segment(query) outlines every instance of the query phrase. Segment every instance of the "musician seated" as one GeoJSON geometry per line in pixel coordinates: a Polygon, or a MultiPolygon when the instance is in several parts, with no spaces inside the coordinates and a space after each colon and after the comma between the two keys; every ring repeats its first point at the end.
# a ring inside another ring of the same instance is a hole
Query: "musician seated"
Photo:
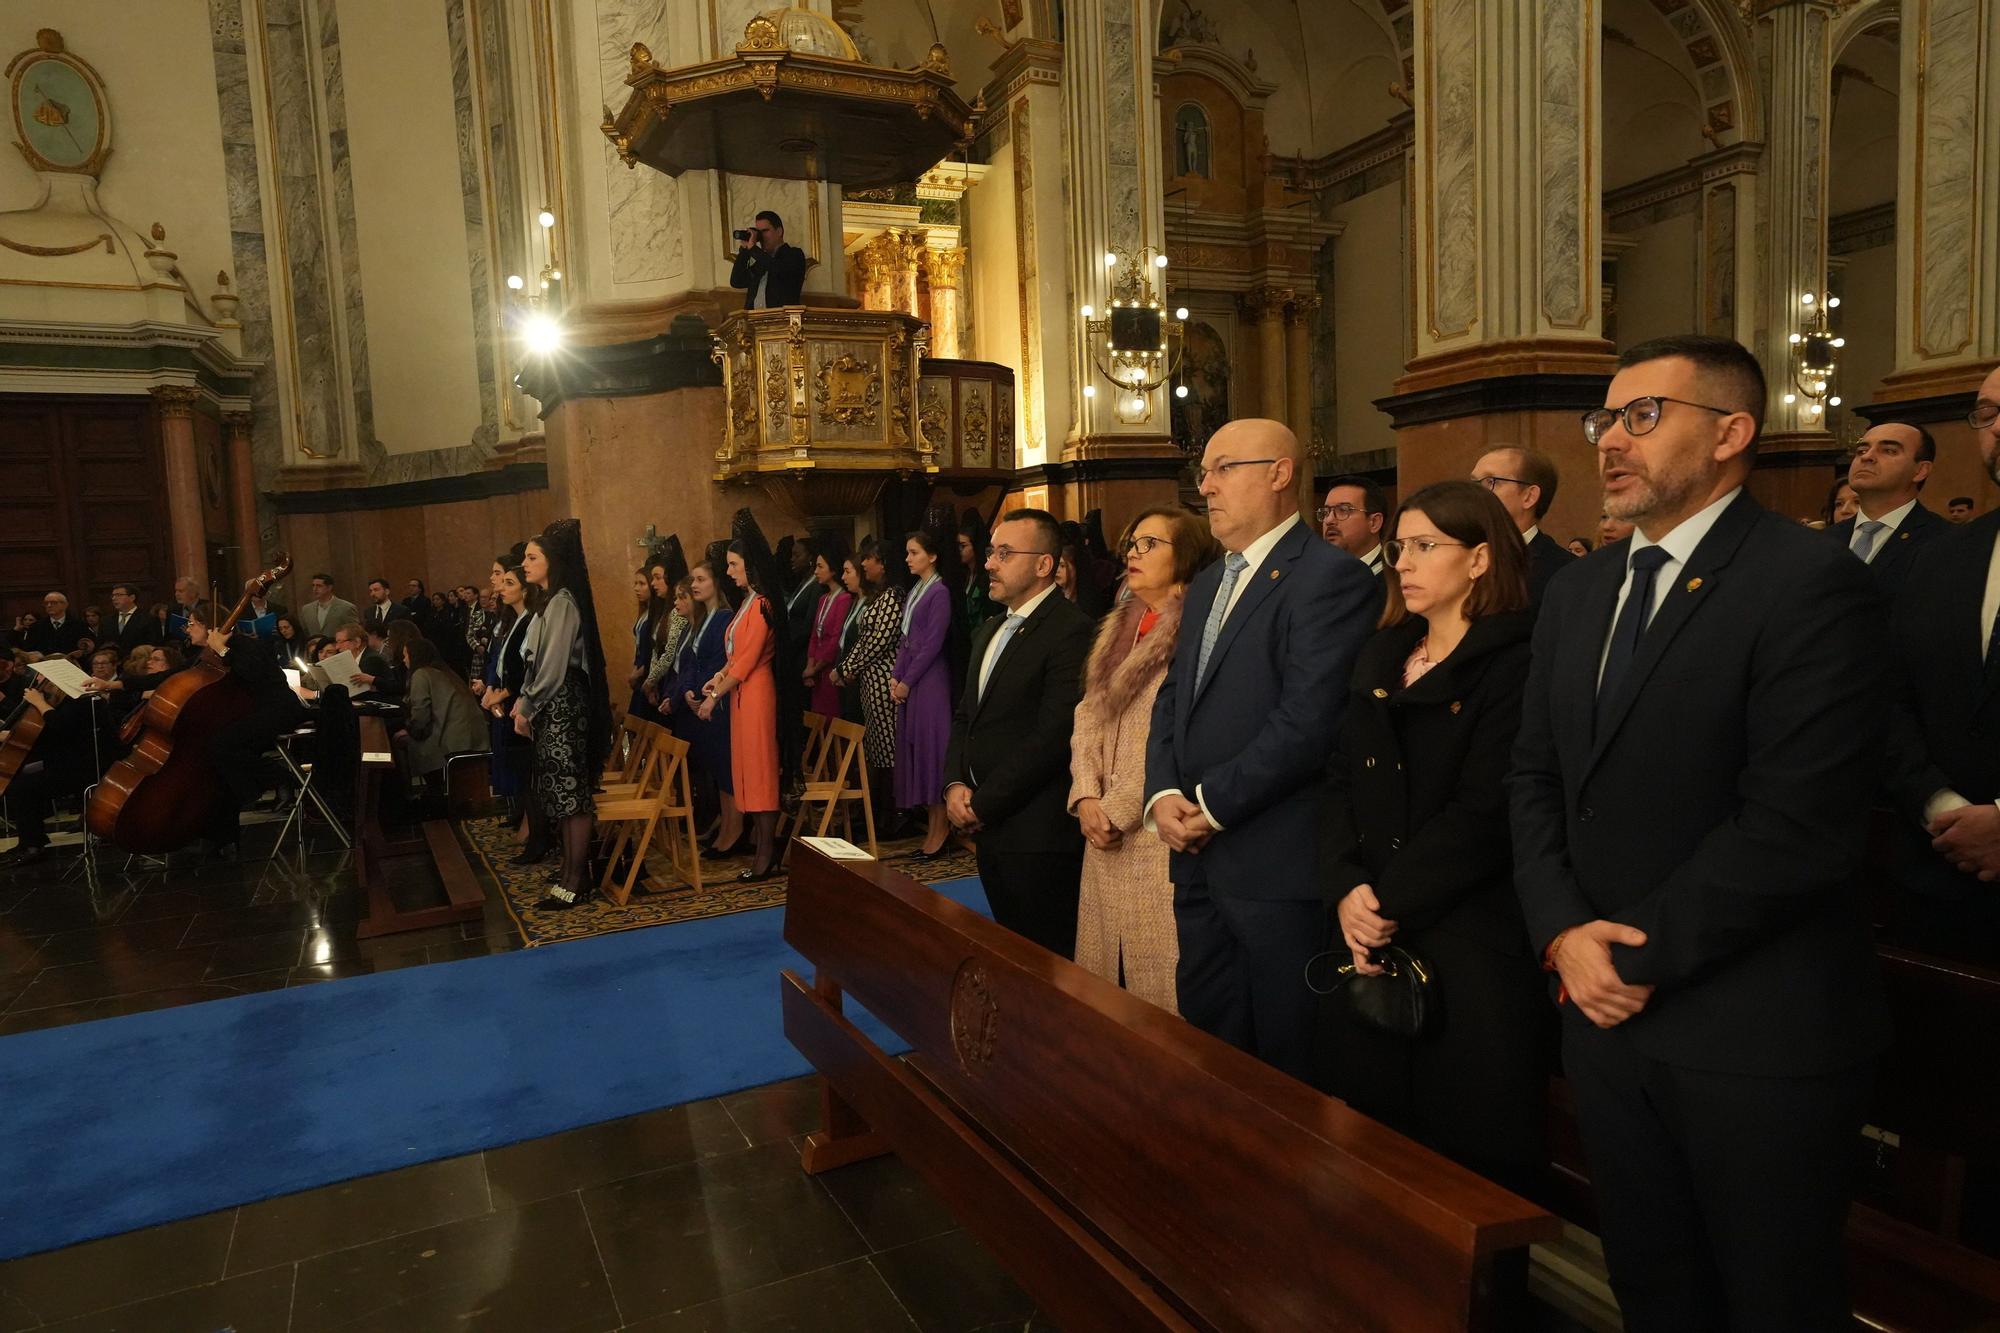
{"type": "Polygon", "coordinates": [[[184,576],[176,581],[174,589],[175,602],[167,610],[166,626],[169,636],[178,641],[190,643],[189,622],[198,620],[205,625],[211,623],[213,616],[209,602],[201,596],[201,584],[192,577],[184,576]]]}
{"type": "Polygon", "coordinates": [[[29,685],[28,674],[11,655],[0,654],[0,720],[10,716],[21,703],[29,685]]]}
{"type": "Polygon", "coordinates": [[[23,710],[38,714],[41,729],[19,770],[4,791],[20,842],[1,864],[8,869],[34,864],[52,855],[46,826],[57,800],[81,795],[115,756],[115,735],[108,738],[102,730],[109,713],[85,699],[66,699],[51,683],[29,690],[23,710]]]}
{"type": "MultiPolygon", "coordinates": [[[[365,634],[358,622],[346,622],[334,630],[330,653],[324,653],[322,659],[335,653],[346,652],[354,658],[357,669],[352,679],[355,685],[373,688],[378,679],[388,673],[388,664],[381,654],[369,647],[365,634]]],[[[322,665],[314,664],[301,673],[301,688],[318,694],[334,683],[322,665]]]]}
{"type": "Polygon", "coordinates": [[[242,808],[282,781],[278,767],[267,757],[280,735],[296,729],[304,720],[304,712],[272,654],[269,641],[216,629],[205,636],[209,646],[251,695],[253,705],[247,713],[219,729],[210,740],[209,764],[217,783],[204,835],[210,859],[230,860],[236,857],[242,808]]]}
{"type": "Polygon", "coordinates": [[[45,616],[24,631],[20,647],[32,655],[31,660],[68,656],[76,652],[87,630],[81,618],[69,615],[69,598],[59,591],[52,591],[43,598],[45,616]]]}

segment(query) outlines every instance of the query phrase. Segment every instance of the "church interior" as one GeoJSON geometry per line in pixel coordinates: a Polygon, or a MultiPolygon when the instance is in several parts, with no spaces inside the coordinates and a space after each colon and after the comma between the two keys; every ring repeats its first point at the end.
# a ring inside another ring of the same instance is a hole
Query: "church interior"
{"type": "MultiPolygon", "coordinates": [[[[1148,513],[1206,514],[1224,426],[1254,418],[1290,429],[1295,507],[1314,537],[1343,486],[1397,503],[1509,449],[1554,465],[1533,518],[1544,536],[1600,556],[1617,529],[1583,428],[1632,348],[1691,333],[1749,348],[1770,386],[1743,494],[1797,527],[1835,528],[1850,463],[1885,423],[1918,430],[1930,451],[1920,504],[1973,527],[2000,508],[2000,467],[1977,420],[2000,355],[2000,0],[563,0],[19,0],[0,9],[16,149],[0,155],[0,689],[28,772],[37,665],[67,659],[106,683],[138,773],[152,743],[197,763],[199,704],[170,717],[157,703],[198,672],[239,680],[200,635],[263,640],[316,721],[252,748],[258,778],[215,769],[156,834],[99,825],[117,726],[96,726],[42,836],[23,837],[15,765],[0,754],[0,1081],[23,1117],[0,1189],[0,1329],[635,1329],[1623,1329],[1567,1085],[1550,1079],[1547,1173],[1517,1193],[1410,1139],[992,924],[973,829],[873,782],[863,726],[809,713],[774,815],[719,796],[653,687],[678,584],[772,592],[865,616],[866,550],[922,595],[917,537],[942,519],[963,587],[1011,512],[1044,511],[1065,534],[1050,564],[1063,596],[1106,615],[1148,513]],[[410,710],[352,706],[311,640],[351,620],[357,655],[415,680],[428,660],[474,701],[504,679],[498,626],[560,587],[585,614],[572,649],[615,712],[581,907],[516,857],[542,777],[498,780],[513,713],[474,709],[474,736],[411,784],[410,710]],[[225,788],[243,809],[240,851],[202,855],[203,806],[225,788]],[[72,616],[103,655],[43,637],[72,616]]],[[[1857,1329],[2000,1329],[2000,1092],[1979,1037],[2000,1017],[2000,959],[1877,938],[1895,1030],[1853,1158],[1846,1283],[1857,1329]]],[[[757,786],[724,739],[720,786],[757,786]]]]}

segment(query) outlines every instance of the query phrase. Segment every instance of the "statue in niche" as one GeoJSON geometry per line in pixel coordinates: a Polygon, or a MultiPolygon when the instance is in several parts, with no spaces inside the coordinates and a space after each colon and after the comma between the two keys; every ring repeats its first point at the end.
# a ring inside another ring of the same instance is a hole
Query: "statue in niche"
{"type": "Polygon", "coordinates": [[[1176,175],[1211,178],[1210,159],[1210,129],[1208,120],[1202,107],[1194,103],[1185,103],[1176,111],[1174,124],[1175,136],[1176,175]]]}
{"type": "Polygon", "coordinates": [[[1175,444],[1187,458],[1199,457],[1213,433],[1229,420],[1229,384],[1231,369],[1227,343],[1209,323],[1191,321],[1186,326],[1179,380],[1189,389],[1187,398],[1172,397],[1172,433],[1175,444]]]}
{"type": "Polygon", "coordinates": [[[1163,20],[1161,45],[1163,49],[1182,44],[1219,45],[1219,37],[1214,23],[1189,0],[1180,0],[1179,13],[1163,20]]]}

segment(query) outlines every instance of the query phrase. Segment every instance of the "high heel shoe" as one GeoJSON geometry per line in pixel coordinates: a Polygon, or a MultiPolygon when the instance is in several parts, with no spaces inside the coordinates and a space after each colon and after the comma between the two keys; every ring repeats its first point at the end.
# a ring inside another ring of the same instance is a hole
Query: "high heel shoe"
{"type": "Polygon", "coordinates": [[[523,846],[520,853],[510,859],[511,864],[524,866],[538,863],[546,859],[553,850],[553,844],[545,842],[538,845],[532,841],[523,846]]]}
{"type": "Polygon", "coordinates": [[[718,857],[727,857],[741,854],[750,848],[751,842],[749,831],[745,828],[729,846],[723,847],[711,844],[704,849],[707,855],[718,857]]]}
{"type": "Polygon", "coordinates": [[[545,911],[564,911],[583,905],[590,900],[591,891],[588,887],[573,891],[558,885],[550,887],[546,895],[534,904],[536,910],[545,911]]]}
{"type": "Polygon", "coordinates": [[[741,883],[752,883],[770,879],[782,872],[782,865],[775,860],[770,866],[761,871],[754,868],[744,870],[734,877],[735,881],[741,883]]]}

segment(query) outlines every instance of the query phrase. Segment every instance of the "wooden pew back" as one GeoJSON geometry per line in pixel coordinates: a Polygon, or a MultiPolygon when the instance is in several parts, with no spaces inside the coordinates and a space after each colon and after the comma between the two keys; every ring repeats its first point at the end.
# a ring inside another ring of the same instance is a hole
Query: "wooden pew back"
{"type": "Polygon", "coordinates": [[[1557,1233],[1557,1220],[1530,1204],[877,862],[836,862],[798,844],[789,889],[785,938],[818,969],[814,986],[785,974],[786,1033],[828,1078],[833,1092],[925,1176],[1064,1329],[1421,1330],[1489,1327],[1485,1298],[1495,1257],[1557,1233]],[[890,1060],[838,1012],[845,991],[915,1048],[907,1061],[890,1060]]]}

